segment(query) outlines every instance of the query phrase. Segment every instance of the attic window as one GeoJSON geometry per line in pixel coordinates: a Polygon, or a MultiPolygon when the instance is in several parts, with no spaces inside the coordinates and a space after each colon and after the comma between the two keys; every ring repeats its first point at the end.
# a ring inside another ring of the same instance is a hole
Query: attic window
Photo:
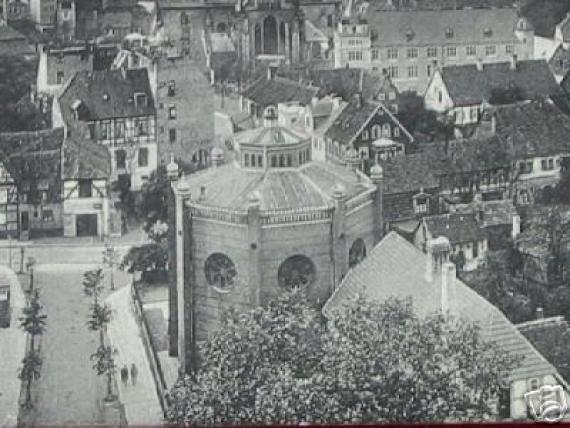
{"type": "Polygon", "coordinates": [[[147,103],[147,99],[146,94],[142,93],[136,93],[135,96],[135,106],[138,107],[146,107],[147,103]]]}
{"type": "Polygon", "coordinates": [[[408,29],[406,32],[406,39],[409,41],[413,39],[415,35],[414,31],[412,29],[408,29]]]}
{"type": "Polygon", "coordinates": [[[452,28],[449,27],[445,30],[445,34],[446,38],[453,38],[454,34],[454,32],[452,28]]]}
{"type": "Polygon", "coordinates": [[[488,28],[485,28],[483,32],[484,36],[488,37],[492,36],[493,32],[490,28],[486,27],[488,28]]]}
{"type": "Polygon", "coordinates": [[[103,93],[103,99],[104,101],[108,101],[110,97],[109,94],[105,93],[104,95],[103,93]]]}

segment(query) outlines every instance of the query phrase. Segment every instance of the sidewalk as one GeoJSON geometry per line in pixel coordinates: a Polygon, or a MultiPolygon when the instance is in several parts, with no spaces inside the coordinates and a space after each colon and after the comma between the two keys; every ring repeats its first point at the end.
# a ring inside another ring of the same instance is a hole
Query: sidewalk
{"type": "Polygon", "coordinates": [[[19,323],[18,318],[21,317],[22,310],[25,306],[25,296],[19,281],[15,273],[4,266],[0,266],[0,285],[10,284],[10,292],[11,318],[10,327],[0,329],[0,427],[9,426],[16,426],[19,412],[19,402],[21,387],[21,382],[17,375],[26,351],[26,335],[19,327],[19,323]]]}
{"type": "Polygon", "coordinates": [[[106,300],[113,310],[113,318],[108,327],[107,333],[112,346],[116,348],[118,352],[116,359],[118,370],[116,376],[120,401],[124,406],[128,425],[159,425],[163,423],[163,415],[152,374],[140,334],[140,330],[132,311],[129,286],[124,286],[109,296],[106,300]],[[138,370],[137,384],[133,385],[129,372],[129,383],[125,386],[120,379],[120,368],[126,365],[130,368],[133,362],[138,370]]]}

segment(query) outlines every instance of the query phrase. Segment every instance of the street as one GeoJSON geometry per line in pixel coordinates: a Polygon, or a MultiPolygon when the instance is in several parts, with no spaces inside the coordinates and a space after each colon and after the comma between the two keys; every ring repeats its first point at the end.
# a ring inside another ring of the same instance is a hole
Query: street
{"type": "MultiPolygon", "coordinates": [[[[23,417],[23,424],[43,425],[114,424],[120,422],[118,409],[102,408],[102,400],[105,395],[105,380],[93,370],[90,355],[96,350],[98,343],[97,335],[89,331],[86,324],[91,299],[83,294],[82,277],[85,271],[100,266],[104,247],[100,245],[41,245],[26,248],[24,264],[29,257],[33,257],[36,263],[34,269],[34,286],[40,290],[40,298],[48,316],[46,332],[41,339],[41,353],[43,357],[41,377],[35,384],[33,391],[35,408],[23,417]]],[[[115,283],[117,287],[125,286],[129,276],[115,268],[115,283]]],[[[12,252],[12,267],[17,271],[20,265],[20,251],[16,247],[12,252]]],[[[106,287],[103,298],[110,294],[108,269],[105,269],[105,283],[106,287]]],[[[0,256],[0,263],[8,264],[6,248],[0,256]]],[[[123,255],[128,248],[124,246],[117,249],[123,255]]]]}

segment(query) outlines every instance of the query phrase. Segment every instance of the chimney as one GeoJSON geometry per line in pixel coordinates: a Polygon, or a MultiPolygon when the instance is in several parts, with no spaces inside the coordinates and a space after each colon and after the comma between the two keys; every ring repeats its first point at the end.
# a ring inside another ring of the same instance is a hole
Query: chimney
{"type": "Polygon", "coordinates": [[[444,314],[451,311],[453,313],[456,308],[456,281],[457,273],[455,264],[451,262],[446,262],[442,265],[441,286],[441,310],[444,314]]]}
{"type": "Polygon", "coordinates": [[[357,109],[361,109],[363,105],[362,100],[362,94],[360,93],[356,93],[355,95],[354,93],[354,98],[355,104],[357,108],[357,109]]]}
{"type": "Polygon", "coordinates": [[[521,227],[520,222],[520,216],[517,214],[515,214],[512,219],[512,239],[514,240],[519,236],[521,227]]]}
{"type": "Polygon", "coordinates": [[[544,318],[544,311],[542,307],[537,307],[536,310],[536,319],[539,320],[544,318]]]}
{"type": "Polygon", "coordinates": [[[426,245],[427,249],[426,266],[425,279],[429,282],[433,282],[433,280],[442,274],[444,263],[448,262],[451,248],[450,241],[445,237],[441,236],[435,239],[428,240],[426,245]]]}
{"type": "Polygon", "coordinates": [[[275,78],[277,71],[277,67],[274,65],[269,65],[267,69],[267,80],[272,80],[275,78]]]}
{"type": "Polygon", "coordinates": [[[517,55],[515,54],[513,54],[510,59],[510,70],[516,70],[517,66],[517,55]]]}
{"type": "Polygon", "coordinates": [[[475,62],[477,70],[479,71],[483,71],[483,64],[481,60],[482,59],[477,59],[475,62]]]}

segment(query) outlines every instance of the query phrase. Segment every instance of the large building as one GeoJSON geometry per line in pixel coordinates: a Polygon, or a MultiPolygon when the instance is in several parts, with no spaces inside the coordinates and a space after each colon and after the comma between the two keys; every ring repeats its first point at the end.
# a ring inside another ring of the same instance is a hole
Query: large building
{"type": "Polygon", "coordinates": [[[354,66],[385,70],[400,90],[414,90],[422,93],[437,68],[441,66],[467,64],[480,60],[485,63],[507,61],[514,53],[520,60],[533,58],[534,44],[534,31],[526,19],[518,16],[515,8],[493,8],[446,10],[416,10],[382,11],[374,10],[370,7],[360,15],[363,19],[345,23],[340,26],[336,37],[342,44],[336,48],[340,57],[335,57],[335,67],[354,66]]]}
{"type": "MultiPolygon", "coordinates": [[[[352,168],[312,160],[311,140],[279,126],[273,117],[264,126],[236,135],[234,142],[235,160],[220,165],[219,150],[215,150],[215,167],[185,177],[173,186],[176,200],[176,230],[174,248],[176,279],[170,294],[176,296],[171,312],[179,315],[170,320],[178,325],[178,350],[182,365],[187,368],[192,347],[218,328],[224,315],[231,306],[242,312],[265,303],[291,287],[304,287],[312,304],[320,306],[326,301],[349,269],[360,261],[382,236],[382,170],[374,167],[370,178],[352,168]]],[[[171,340],[177,340],[171,325],[171,340]]]]}

